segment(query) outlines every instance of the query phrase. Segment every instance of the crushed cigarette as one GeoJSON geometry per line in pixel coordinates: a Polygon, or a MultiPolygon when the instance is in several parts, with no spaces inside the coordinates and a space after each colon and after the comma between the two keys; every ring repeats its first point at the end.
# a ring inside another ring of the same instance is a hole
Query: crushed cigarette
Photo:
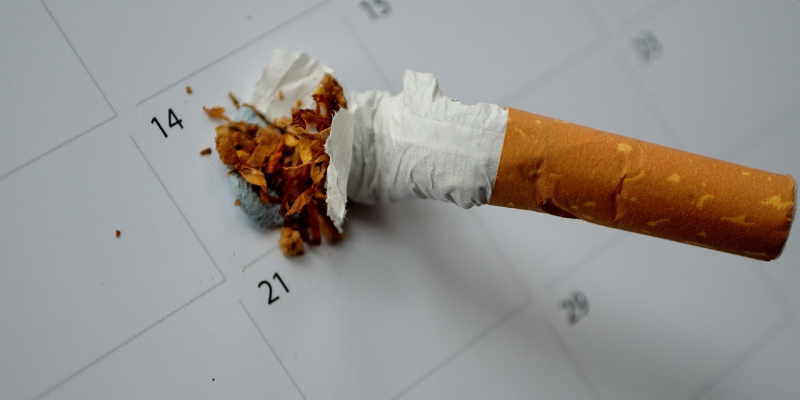
{"type": "Polygon", "coordinates": [[[350,109],[330,69],[304,53],[277,49],[256,86],[252,105],[243,104],[233,122],[222,107],[204,108],[209,116],[227,121],[217,127],[217,153],[229,169],[229,178],[243,211],[261,227],[282,227],[280,246],[285,255],[303,254],[303,242],[319,244],[323,235],[332,243],[340,239],[348,201],[372,204],[382,199],[399,200],[418,197],[447,201],[464,208],[486,204],[538,211],[762,260],[778,258],[785,244],[794,216],[796,192],[793,178],[680,151],[514,109],[487,103],[465,105],[441,93],[434,75],[406,71],[403,92],[394,96],[381,90],[350,94],[354,105],[350,109]],[[303,99],[316,103],[314,109],[302,109],[303,99]],[[280,101],[288,95],[290,102],[280,101]]]}

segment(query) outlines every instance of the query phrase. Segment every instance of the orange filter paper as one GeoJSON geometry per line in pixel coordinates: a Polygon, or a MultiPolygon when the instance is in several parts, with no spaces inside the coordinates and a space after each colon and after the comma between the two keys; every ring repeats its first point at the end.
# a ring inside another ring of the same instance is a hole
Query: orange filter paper
{"type": "Polygon", "coordinates": [[[763,260],[772,260],[779,256],[787,239],[793,216],[795,200],[794,179],[789,175],[780,175],[653,144],[510,108],[507,127],[495,184],[489,204],[537,211],[569,218],[578,218],[598,224],[763,260]]]}

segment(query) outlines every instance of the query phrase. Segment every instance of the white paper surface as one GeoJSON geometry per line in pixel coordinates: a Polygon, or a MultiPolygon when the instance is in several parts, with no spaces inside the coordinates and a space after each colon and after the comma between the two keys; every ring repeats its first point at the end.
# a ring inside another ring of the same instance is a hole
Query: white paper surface
{"type": "MultiPolygon", "coordinates": [[[[247,100],[275,48],[302,49],[324,61],[349,91],[401,93],[404,70],[435,72],[444,92],[468,105],[483,102],[518,108],[800,178],[800,79],[800,23],[798,2],[646,1],[379,1],[234,0],[215,8],[184,0],[147,4],[130,0],[99,4],[47,1],[11,3],[0,17],[0,117],[3,123],[0,172],[0,399],[216,398],[347,399],[537,398],[552,399],[793,399],[800,390],[796,372],[800,369],[800,236],[794,231],[780,260],[764,263],[546,215],[492,207],[464,209],[440,201],[416,200],[360,206],[348,202],[343,243],[309,248],[303,258],[287,259],[276,248],[278,233],[253,226],[237,206],[218,155],[200,156],[197,152],[213,145],[215,123],[202,112],[202,106],[229,106],[227,92],[247,100]]],[[[372,182],[375,170],[367,166],[357,178],[372,182]]]]}

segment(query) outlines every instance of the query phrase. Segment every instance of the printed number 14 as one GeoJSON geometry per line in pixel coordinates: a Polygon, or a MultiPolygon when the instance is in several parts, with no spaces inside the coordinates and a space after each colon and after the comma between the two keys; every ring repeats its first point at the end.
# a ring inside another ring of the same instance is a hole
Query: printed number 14
{"type": "MultiPolygon", "coordinates": [[[[168,127],[171,128],[177,125],[182,129],[183,129],[182,121],[174,112],[170,107],[168,114],[168,127]]],[[[152,117],[151,124],[155,123],[158,127],[165,138],[168,137],[167,133],[156,117],[152,117]]]]}

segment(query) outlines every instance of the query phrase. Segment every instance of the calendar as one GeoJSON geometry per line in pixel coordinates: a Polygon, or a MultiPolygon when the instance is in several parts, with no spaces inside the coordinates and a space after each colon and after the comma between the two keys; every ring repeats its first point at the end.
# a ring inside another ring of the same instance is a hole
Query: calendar
{"type": "Polygon", "coordinates": [[[214,145],[216,123],[202,107],[231,107],[228,92],[247,102],[274,48],[305,51],[329,65],[346,91],[401,90],[404,70],[436,73],[443,91],[464,103],[495,103],[766,170],[800,178],[800,2],[787,0],[752,2],[644,0],[483,1],[423,0],[114,1],[12,1],[0,16],[0,118],[0,397],[4,399],[208,399],[229,398],[330,399],[498,399],[674,400],[791,399],[800,391],[800,233],[791,234],[782,257],[768,263],[538,213],[486,206],[466,210],[432,199],[349,206],[345,241],[308,247],[304,256],[288,258],[278,248],[279,231],[258,229],[238,207],[219,157],[198,152],[214,145]]]}

